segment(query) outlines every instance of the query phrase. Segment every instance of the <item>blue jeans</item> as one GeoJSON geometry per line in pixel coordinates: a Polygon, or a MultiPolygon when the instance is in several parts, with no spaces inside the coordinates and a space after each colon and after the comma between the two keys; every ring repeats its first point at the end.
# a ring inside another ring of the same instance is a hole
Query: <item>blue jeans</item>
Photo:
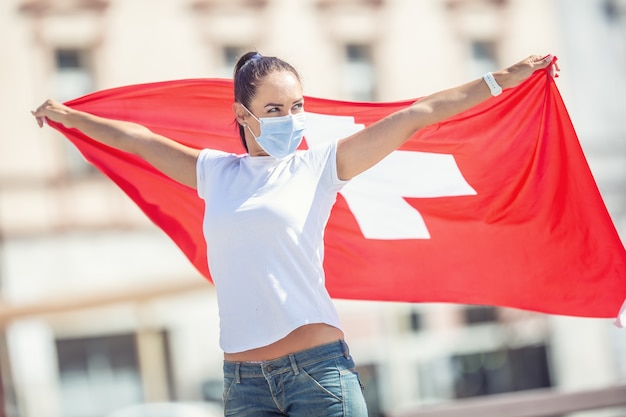
{"type": "Polygon", "coordinates": [[[337,341],[264,362],[224,362],[224,389],[223,396],[225,416],[253,416],[257,417],[274,416],[309,417],[367,417],[367,410],[358,374],[345,342],[337,341]]]}

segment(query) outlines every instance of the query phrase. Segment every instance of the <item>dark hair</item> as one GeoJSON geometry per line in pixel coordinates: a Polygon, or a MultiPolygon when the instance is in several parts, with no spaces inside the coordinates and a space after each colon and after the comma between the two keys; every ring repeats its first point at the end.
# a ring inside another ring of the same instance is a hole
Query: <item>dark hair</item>
{"type": "MultiPolygon", "coordinates": [[[[239,102],[249,109],[252,100],[256,94],[258,86],[264,77],[271,73],[278,71],[288,71],[294,74],[300,82],[300,77],[295,68],[286,62],[276,57],[271,57],[263,56],[257,52],[252,51],[245,54],[240,58],[235,67],[234,72],[234,97],[236,102],[239,102]]],[[[247,145],[245,141],[245,132],[243,126],[239,125],[239,132],[244,148],[248,151],[247,145]]]]}

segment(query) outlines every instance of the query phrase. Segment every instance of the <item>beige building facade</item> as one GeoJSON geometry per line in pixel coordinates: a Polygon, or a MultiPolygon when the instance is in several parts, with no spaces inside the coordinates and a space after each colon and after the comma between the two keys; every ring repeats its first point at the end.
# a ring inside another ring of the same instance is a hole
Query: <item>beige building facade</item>
{"type": "MultiPolygon", "coordinates": [[[[6,416],[100,417],[134,403],[163,401],[220,402],[222,356],[218,344],[217,307],[213,287],[201,278],[176,247],[112,183],[86,164],[66,140],[50,129],[38,129],[28,112],[49,97],[66,100],[94,91],[131,84],[187,78],[230,77],[234,62],[242,52],[252,49],[286,59],[302,73],[306,95],[347,100],[388,101],[414,98],[476,78],[534,53],[555,53],[564,69],[558,83],[603,196],[623,242],[626,238],[626,8],[624,0],[203,0],[5,0],[0,3],[0,118],[0,365],[6,416]]],[[[437,304],[374,303],[337,300],[340,316],[363,379],[371,416],[418,405],[507,391],[546,387],[569,389],[598,387],[626,382],[626,331],[612,327],[611,321],[552,316],[499,308],[437,304]]]]}

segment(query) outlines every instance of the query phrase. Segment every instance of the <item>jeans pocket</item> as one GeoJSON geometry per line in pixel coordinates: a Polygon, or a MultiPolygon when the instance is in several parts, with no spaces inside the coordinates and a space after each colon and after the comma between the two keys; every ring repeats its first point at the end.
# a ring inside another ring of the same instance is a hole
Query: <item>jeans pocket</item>
{"type": "Polygon", "coordinates": [[[222,402],[226,407],[226,404],[229,398],[232,388],[233,387],[235,383],[235,379],[230,377],[224,377],[223,382],[222,402]]]}
{"type": "MultiPolygon", "coordinates": [[[[304,383],[308,380],[307,388],[324,394],[331,397],[340,402],[342,401],[342,393],[341,372],[337,365],[335,360],[330,360],[315,364],[311,366],[304,367],[300,369],[301,379],[304,383]]],[[[309,393],[313,395],[314,391],[309,393]]]]}

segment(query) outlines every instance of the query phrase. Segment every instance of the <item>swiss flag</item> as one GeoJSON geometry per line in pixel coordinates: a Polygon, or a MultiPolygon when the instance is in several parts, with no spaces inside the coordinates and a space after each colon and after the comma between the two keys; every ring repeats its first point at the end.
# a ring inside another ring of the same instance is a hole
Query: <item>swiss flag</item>
{"type": "MultiPolygon", "coordinates": [[[[338,197],[325,232],[325,267],[329,292],[336,298],[422,302],[447,302],[506,306],[555,314],[594,317],[618,317],[617,325],[625,325],[626,313],[618,314],[626,296],[626,253],[604,205],[587,164],[563,102],[547,70],[539,70],[519,86],[464,113],[419,131],[395,153],[348,184],[338,197]]],[[[69,106],[101,116],[140,123],[158,133],[193,147],[242,152],[231,108],[233,89],[231,80],[197,79],[128,86],[99,92],[68,102],[69,106]]],[[[117,184],[140,207],[151,220],[168,234],[207,280],[206,244],[202,234],[203,202],[193,189],[177,184],[135,156],[99,144],[78,132],[53,123],[90,161],[117,184]]],[[[357,103],[305,97],[310,125],[305,136],[309,144],[346,136],[413,102],[357,103]]]]}

